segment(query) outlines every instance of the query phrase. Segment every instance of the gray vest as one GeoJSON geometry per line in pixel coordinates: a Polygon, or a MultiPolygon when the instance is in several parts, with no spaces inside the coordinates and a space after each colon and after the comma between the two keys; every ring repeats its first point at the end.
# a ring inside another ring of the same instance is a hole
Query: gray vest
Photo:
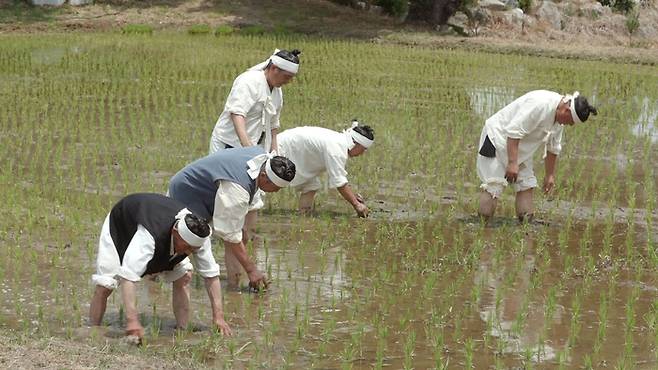
{"type": "Polygon", "coordinates": [[[215,196],[217,191],[217,181],[223,180],[235,183],[244,188],[249,194],[251,202],[257,189],[255,179],[251,179],[247,172],[247,161],[258,155],[266,153],[260,145],[243,148],[235,148],[222,150],[195,161],[185,167],[172,177],[169,184],[169,196],[182,203],[193,212],[211,221],[214,213],[215,196]]]}

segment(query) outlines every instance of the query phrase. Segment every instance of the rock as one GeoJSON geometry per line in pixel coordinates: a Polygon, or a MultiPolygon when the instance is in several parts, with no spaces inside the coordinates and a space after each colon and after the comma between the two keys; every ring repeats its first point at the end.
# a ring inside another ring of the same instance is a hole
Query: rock
{"type": "Polygon", "coordinates": [[[457,11],[452,17],[448,19],[447,24],[460,27],[463,29],[467,27],[468,19],[467,15],[461,11],[457,11]]]}
{"type": "Polygon", "coordinates": [[[369,12],[378,15],[383,15],[384,13],[383,7],[375,5],[370,5],[369,12]]]}
{"type": "Polygon", "coordinates": [[[454,28],[446,24],[442,25],[438,25],[435,27],[435,31],[440,35],[445,36],[456,36],[460,35],[454,30],[454,28]]]}
{"type": "Polygon", "coordinates": [[[640,25],[637,31],[637,34],[642,37],[655,40],[658,36],[658,32],[654,26],[650,24],[643,24],[641,19],[640,21],[640,25]]]}
{"type": "Polygon", "coordinates": [[[562,26],[562,16],[560,12],[555,4],[549,1],[542,1],[538,8],[537,7],[536,14],[538,19],[547,23],[554,29],[561,30],[562,26]]]}
{"type": "Polygon", "coordinates": [[[65,2],[65,0],[30,0],[31,4],[37,6],[62,6],[65,2]]]}
{"type": "Polygon", "coordinates": [[[590,3],[584,3],[579,6],[580,12],[585,16],[591,19],[597,19],[601,16],[606,13],[606,10],[610,11],[610,7],[605,7],[599,2],[595,1],[590,3]]]}
{"type": "Polygon", "coordinates": [[[72,6],[79,6],[91,4],[93,3],[93,0],[69,0],[69,4],[72,6]]]}
{"type": "Polygon", "coordinates": [[[366,2],[364,1],[357,1],[355,4],[357,9],[362,10],[366,10],[367,6],[366,2]]]}
{"type": "Polygon", "coordinates": [[[520,25],[523,23],[525,15],[521,9],[517,8],[506,11],[501,14],[507,23],[516,25],[520,25]]]}
{"type": "Polygon", "coordinates": [[[506,6],[508,9],[512,9],[519,8],[519,4],[518,0],[504,0],[504,2],[506,6]]]}
{"type": "Polygon", "coordinates": [[[487,9],[500,11],[506,9],[506,4],[499,0],[480,0],[479,2],[479,6],[487,9]]]}

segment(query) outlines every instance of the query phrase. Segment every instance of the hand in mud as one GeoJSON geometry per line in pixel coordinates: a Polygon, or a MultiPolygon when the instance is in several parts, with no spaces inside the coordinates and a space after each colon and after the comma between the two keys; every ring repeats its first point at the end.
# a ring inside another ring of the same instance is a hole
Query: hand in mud
{"type": "Polygon", "coordinates": [[[369,211],[368,207],[363,203],[358,203],[358,204],[354,206],[355,211],[356,211],[358,216],[364,218],[368,217],[369,211]]]}
{"type": "Polygon", "coordinates": [[[142,339],[144,336],[144,330],[140,323],[138,321],[134,321],[130,322],[130,320],[127,324],[126,329],[126,335],[130,340],[130,336],[131,337],[137,338],[136,339],[134,344],[138,345],[141,344],[142,339]]]}
{"type": "Polygon", "coordinates": [[[510,183],[514,183],[517,181],[519,170],[519,165],[517,164],[509,163],[506,168],[505,179],[510,183]]]}
{"type": "Polygon", "coordinates": [[[555,177],[553,176],[547,176],[544,180],[543,190],[545,194],[548,194],[554,189],[555,185],[555,177]]]}
{"type": "Polygon", "coordinates": [[[232,330],[228,324],[223,318],[219,318],[214,320],[213,323],[216,329],[220,331],[222,335],[227,336],[232,336],[233,334],[232,330]]]}
{"type": "Polygon", "coordinates": [[[266,275],[259,270],[255,270],[248,273],[249,280],[249,287],[255,291],[259,291],[262,289],[266,289],[269,284],[266,275]]]}

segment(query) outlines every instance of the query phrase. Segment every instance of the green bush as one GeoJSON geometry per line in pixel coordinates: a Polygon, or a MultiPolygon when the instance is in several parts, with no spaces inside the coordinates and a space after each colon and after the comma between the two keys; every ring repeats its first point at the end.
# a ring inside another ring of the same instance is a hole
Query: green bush
{"type": "Polygon", "coordinates": [[[221,25],[217,27],[214,32],[215,36],[220,36],[229,35],[233,33],[234,32],[234,28],[232,26],[228,25],[221,25]]]}
{"type": "Polygon", "coordinates": [[[240,29],[240,33],[244,35],[261,35],[265,33],[265,28],[259,25],[251,25],[240,29]]]}
{"type": "Polygon", "coordinates": [[[626,19],[625,24],[630,37],[636,32],[640,25],[639,16],[639,12],[635,11],[633,12],[629,12],[626,19]]]}
{"type": "Polygon", "coordinates": [[[633,0],[615,0],[613,6],[613,8],[622,13],[626,14],[633,10],[635,5],[635,1],[633,0]]]}
{"type": "Polygon", "coordinates": [[[519,0],[519,8],[523,10],[524,14],[528,14],[528,13],[531,9],[533,5],[533,4],[532,0],[519,0]]]}
{"type": "Polygon", "coordinates": [[[211,33],[211,29],[209,25],[205,24],[199,24],[197,25],[193,25],[189,27],[187,31],[189,35],[194,35],[209,34],[211,33]]]}
{"type": "Polygon", "coordinates": [[[284,36],[285,35],[289,35],[293,32],[287,26],[283,25],[276,25],[273,30],[272,33],[278,35],[284,36]]]}
{"type": "Polygon", "coordinates": [[[405,15],[408,11],[408,0],[378,0],[375,5],[381,6],[386,13],[393,16],[398,17],[405,15]]]}
{"type": "Polygon", "coordinates": [[[150,35],[153,33],[153,29],[150,25],[144,24],[128,24],[122,28],[122,33],[125,34],[146,34],[150,35]]]}
{"type": "Polygon", "coordinates": [[[626,14],[627,13],[634,9],[635,5],[635,4],[634,0],[599,0],[600,3],[605,6],[609,6],[618,11],[626,14]]]}

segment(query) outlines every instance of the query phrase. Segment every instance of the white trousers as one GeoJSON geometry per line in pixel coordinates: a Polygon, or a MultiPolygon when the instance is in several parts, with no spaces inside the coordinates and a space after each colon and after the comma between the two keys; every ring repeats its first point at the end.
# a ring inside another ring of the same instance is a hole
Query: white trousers
{"type": "MultiPolygon", "coordinates": [[[[118,280],[121,270],[121,262],[113,240],[110,233],[109,218],[109,213],[103,224],[99,241],[98,254],[96,264],[96,273],[92,275],[92,281],[95,285],[99,285],[112,290],[118,288],[118,280]]],[[[193,270],[193,266],[188,257],[176,265],[172,271],[164,271],[158,274],[163,277],[166,282],[173,282],[179,279],[186,273],[193,270]]]]}
{"type": "MultiPolygon", "coordinates": [[[[500,197],[504,189],[508,184],[505,175],[507,164],[498,156],[491,158],[483,156],[477,153],[477,173],[482,183],[480,188],[488,192],[495,199],[500,197]]],[[[537,187],[537,180],[534,174],[532,158],[519,165],[519,172],[516,183],[512,184],[516,192],[522,191],[537,187]]],[[[478,151],[482,146],[486,136],[486,130],[483,128],[479,142],[478,151]]]]}

